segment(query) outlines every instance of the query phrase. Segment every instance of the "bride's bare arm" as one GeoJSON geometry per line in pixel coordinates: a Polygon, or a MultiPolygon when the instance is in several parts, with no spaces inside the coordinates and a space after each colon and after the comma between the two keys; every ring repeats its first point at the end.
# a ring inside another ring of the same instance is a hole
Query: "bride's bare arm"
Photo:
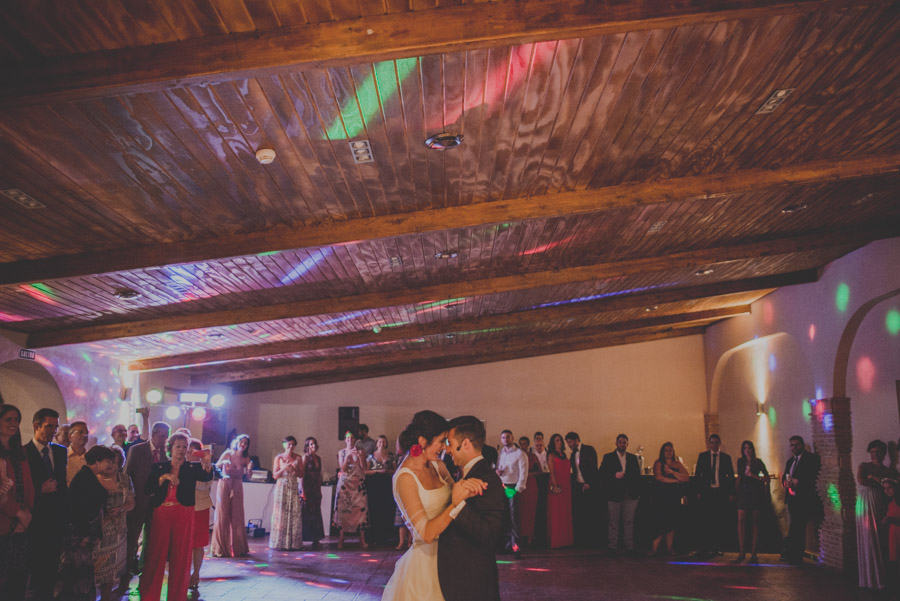
{"type": "Polygon", "coordinates": [[[419,492],[419,488],[413,475],[409,473],[402,473],[397,479],[397,491],[405,511],[409,524],[422,540],[428,543],[433,542],[449,525],[452,521],[450,514],[451,510],[461,501],[478,493],[478,486],[474,483],[463,481],[454,484],[454,488],[451,503],[435,518],[428,520],[419,492]]]}

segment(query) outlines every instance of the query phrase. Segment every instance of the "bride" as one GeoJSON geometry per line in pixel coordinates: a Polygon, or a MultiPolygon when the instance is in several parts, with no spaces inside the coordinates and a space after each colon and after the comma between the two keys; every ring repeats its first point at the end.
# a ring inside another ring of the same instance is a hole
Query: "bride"
{"type": "Polygon", "coordinates": [[[439,456],[447,434],[447,421],[432,410],[415,413],[413,420],[399,438],[401,449],[408,454],[393,476],[394,497],[412,536],[413,544],[397,563],[383,594],[382,601],[444,601],[438,580],[437,553],[438,537],[452,522],[451,509],[464,500],[483,492],[484,482],[473,478],[454,483],[439,456]]]}

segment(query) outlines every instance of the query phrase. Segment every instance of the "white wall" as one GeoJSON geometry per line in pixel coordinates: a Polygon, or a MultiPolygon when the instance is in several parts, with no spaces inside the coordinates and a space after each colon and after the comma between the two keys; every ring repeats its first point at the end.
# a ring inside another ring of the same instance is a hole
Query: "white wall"
{"type": "Polygon", "coordinates": [[[517,437],[542,430],[548,439],[553,432],[577,431],[584,442],[595,446],[600,453],[612,450],[618,432],[629,434],[632,452],[642,444],[648,456],[655,457],[662,443],[670,439],[690,469],[703,446],[703,414],[707,405],[701,335],[517,360],[237,396],[234,402],[251,421],[244,430],[252,432],[252,419],[258,419],[257,450],[265,463],[278,450],[283,435],[292,434],[301,440],[311,434],[319,440],[326,471],[336,469],[336,454],[343,444],[338,438],[338,406],[360,406],[361,421],[370,425],[370,435],[386,434],[392,443],[417,410],[432,409],[449,418],[470,413],[486,420],[489,443],[497,444],[501,429],[510,428],[517,437]]]}
{"type": "MultiPolygon", "coordinates": [[[[828,265],[818,282],[783,288],[753,304],[751,314],[732,318],[709,328],[704,337],[710,404],[718,409],[723,440],[735,451],[744,438],[755,441],[759,455],[773,472],[781,472],[789,454],[788,438],[796,433],[811,441],[810,400],[834,396],[835,357],[842,334],[854,311],[871,299],[900,288],[900,238],[875,242],[828,265]],[[764,415],[757,417],[755,408],[758,401],[764,402],[764,415]]],[[[851,399],[854,465],[867,460],[866,445],[874,438],[896,442],[900,432],[900,417],[898,413],[897,382],[900,378],[900,335],[886,326],[889,313],[900,311],[900,295],[877,304],[865,317],[851,348],[847,378],[847,396],[851,399]]],[[[777,510],[782,496],[781,487],[773,486],[777,510]]]]}

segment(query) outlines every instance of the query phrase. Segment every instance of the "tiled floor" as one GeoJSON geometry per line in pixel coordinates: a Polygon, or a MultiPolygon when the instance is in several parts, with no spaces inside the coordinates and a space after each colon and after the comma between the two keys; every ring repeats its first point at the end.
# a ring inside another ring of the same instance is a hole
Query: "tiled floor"
{"type": "MultiPolygon", "coordinates": [[[[599,552],[564,550],[552,552],[527,552],[522,561],[513,561],[507,556],[500,556],[500,579],[502,598],[508,601],[608,601],[865,601],[886,599],[886,596],[860,590],[843,577],[811,565],[795,567],[778,563],[777,556],[761,556],[762,565],[731,565],[728,556],[706,564],[691,564],[689,560],[646,558],[607,558],[599,552]]],[[[342,552],[327,544],[326,550],[288,553],[268,550],[265,538],[251,541],[251,557],[237,560],[205,559],[199,597],[206,601],[272,601],[285,600],[366,601],[379,600],[400,552],[384,548],[361,550],[351,544],[342,552]]]]}

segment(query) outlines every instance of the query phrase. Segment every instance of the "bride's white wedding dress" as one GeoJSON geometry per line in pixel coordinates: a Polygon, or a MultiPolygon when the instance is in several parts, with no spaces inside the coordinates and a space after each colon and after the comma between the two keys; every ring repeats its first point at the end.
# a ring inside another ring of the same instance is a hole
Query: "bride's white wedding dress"
{"type": "Polygon", "coordinates": [[[412,545],[396,564],[392,576],[387,584],[382,597],[382,601],[444,601],[438,578],[438,538],[429,544],[423,541],[420,534],[424,529],[427,522],[440,514],[450,504],[451,494],[450,479],[445,467],[439,462],[431,462],[444,484],[436,489],[426,489],[412,471],[404,467],[397,470],[392,478],[394,497],[411,532],[412,545]],[[404,474],[409,474],[412,479],[399,477],[404,474]]]}

